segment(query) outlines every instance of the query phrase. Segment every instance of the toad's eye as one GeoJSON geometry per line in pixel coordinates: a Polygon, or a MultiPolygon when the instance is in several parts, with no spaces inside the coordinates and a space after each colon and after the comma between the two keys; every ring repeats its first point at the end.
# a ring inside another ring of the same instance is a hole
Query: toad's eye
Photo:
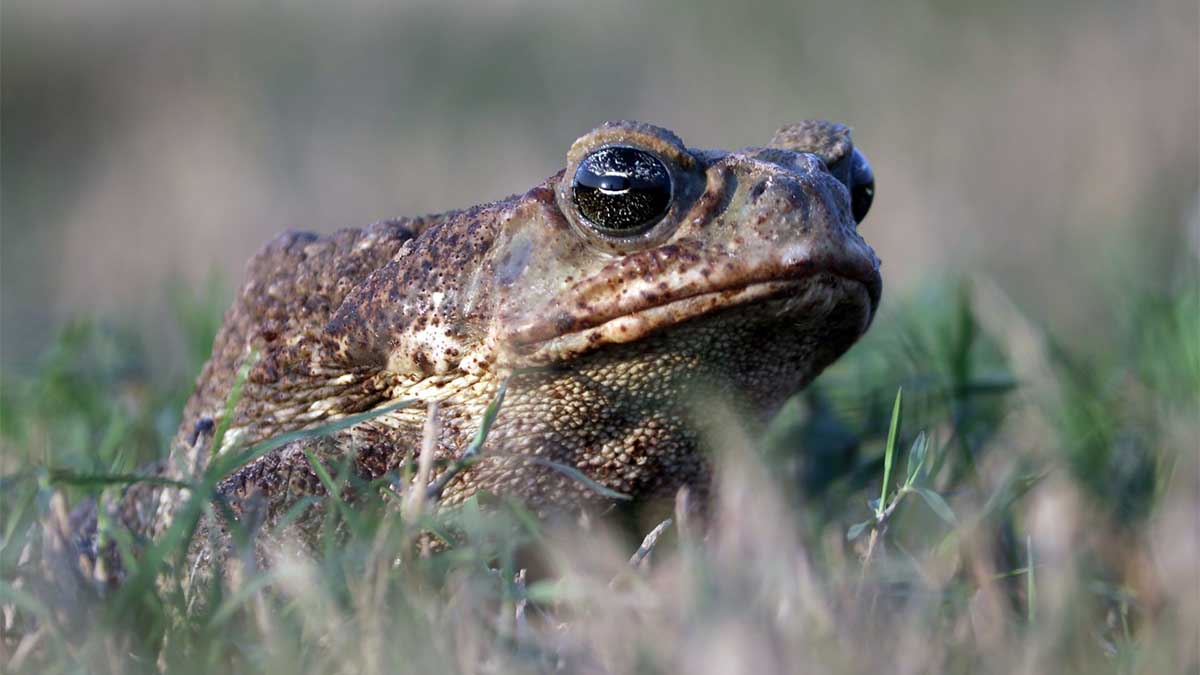
{"type": "Polygon", "coordinates": [[[613,236],[628,236],[642,233],[654,226],[669,209],[672,195],[671,175],[663,162],[649,152],[629,147],[611,146],[598,149],[583,159],[575,173],[572,185],[572,198],[580,213],[590,226],[602,234],[613,236]]]}
{"type": "Polygon", "coordinates": [[[850,176],[851,209],[855,221],[861,223],[867,214],[873,201],[875,190],[875,182],[873,172],[868,162],[862,153],[855,149],[853,153],[850,176]]]}

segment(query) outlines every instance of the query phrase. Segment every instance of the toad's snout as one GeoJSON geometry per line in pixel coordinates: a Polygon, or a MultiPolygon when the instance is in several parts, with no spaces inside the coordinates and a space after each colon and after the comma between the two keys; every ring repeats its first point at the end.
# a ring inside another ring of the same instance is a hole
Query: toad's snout
{"type": "Polygon", "coordinates": [[[825,272],[864,284],[872,313],[878,304],[881,288],[878,257],[858,232],[858,225],[868,210],[875,183],[865,156],[847,142],[834,147],[794,144],[784,147],[749,148],[730,153],[714,164],[716,169],[734,178],[726,183],[735,186],[725,214],[729,220],[738,223],[736,234],[722,248],[725,254],[760,271],[769,270],[781,278],[805,278],[816,272],[825,272]]]}

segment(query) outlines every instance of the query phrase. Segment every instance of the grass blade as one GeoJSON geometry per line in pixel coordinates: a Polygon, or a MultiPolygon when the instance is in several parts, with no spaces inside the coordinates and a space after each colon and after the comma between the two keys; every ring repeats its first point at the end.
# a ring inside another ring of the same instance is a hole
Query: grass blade
{"type": "Polygon", "coordinates": [[[909,452],[906,481],[907,486],[915,484],[917,477],[924,465],[926,459],[928,443],[926,434],[923,430],[914,442],[909,452]]]}
{"type": "Polygon", "coordinates": [[[887,494],[894,455],[902,403],[903,387],[897,389],[897,394],[894,402],[888,436],[885,448],[884,467],[884,472],[879,504],[876,510],[877,517],[881,515],[887,501],[887,494]]]}
{"type": "Polygon", "coordinates": [[[1027,560],[1026,564],[1028,572],[1026,578],[1026,599],[1027,621],[1031,626],[1036,619],[1036,609],[1037,599],[1035,575],[1035,564],[1031,536],[1026,536],[1027,556],[1027,560]]]}
{"type": "Polygon", "coordinates": [[[224,476],[280,447],[297,440],[325,436],[360,423],[391,412],[410,407],[418,402],[415,400],[405,400],[361,413],[350,415],[321,426],[284,433],[259,442],[240,454],[222,457],[213,463],[213,468],[219,475],[224,476]]]}
{"type": "Polygon", "coordinates": [[[864,530],[874,522],[874,519],[868,519],[852,525],[847,531],[846,537],[848,541],[854,541],[862,534],[864,530]]]}
{"type": "Polygon", "coordinates": [[[223,444],[225,435],[232,421],[233,413],[241,397],[243,387],[249,373],[250,368],[257,362],[259,355],[258,349],[252,349],[238,369],[219,421],[214,432],[209,454],[214,456],[219,453],[223,444]]]}
{"type": "Polygon", "coordinates": [[[191,486],[187,482],[169,479],[160,476],[136,474],[82,474],[66,469],[50,469],[48,477],[49,482],[56,485],[64,485],[74,487],[92,487],[123,486],[138,483],[143,483],[178,488],[186,488],[191,486]]]}
{"type": "Polygon", "coordinates": [[[307,460],[320,481],[324,486],[328,494],[336,500],[341,502],[341,496],[339,487],[323,465],[310,448],[304,448],[303,451],[307,460]]]}
{"type": "Polygon", "coordinates": [[[584,485],[593,491],[607,498],[621,500],[632,500],[631,496],[611,489],[598,483],[581,472],[577,468],[535,456],[524,456],[508,455],[508,457],[519,457],[531,463],[546,467],[558,472],[584,485]]]}
{"type": "Polygon", "coordinates": [[[472,441],[463,454],[463,459],[478,454],[488,435],[503,403],[510,378],[506,377],[499,385],[496,395],[485,410],[480,427],[472,441]]]}
{"type": "Polygon", "coordinates": [[[957,518],[950,507],[938,493],[930,489],[923,487],[913,487],[912,490],[922,497],[928,506],[941,518],[950,525],[957,525],[957,518]]]}

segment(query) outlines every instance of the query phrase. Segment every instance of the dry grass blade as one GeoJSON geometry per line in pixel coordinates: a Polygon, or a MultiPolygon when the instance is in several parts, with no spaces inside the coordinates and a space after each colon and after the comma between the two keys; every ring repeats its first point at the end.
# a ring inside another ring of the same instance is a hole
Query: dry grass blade
{"type": "Polygon", "coordinates": [[[426,488],[429,484],[435,460],[440,428],[438,413],[438,405],[435,401],[428,407],[425,425],[423,430],[421,451],[418,457],[417,471],[411,486],[409,486],[407,499],[403,511],[403,516],[407,522],[413,522],[419,519],[424,512],[426,503],[431,498],[426,488]]]}
{"type": "Polygon", "coordinates": [[[661,522],[646,535],[638,549],[629,560],[629,566],[639,569],[644,569],[648,564],[650,555],[654,549],[659,539],[673,521],[670,517],[661,522]]]}

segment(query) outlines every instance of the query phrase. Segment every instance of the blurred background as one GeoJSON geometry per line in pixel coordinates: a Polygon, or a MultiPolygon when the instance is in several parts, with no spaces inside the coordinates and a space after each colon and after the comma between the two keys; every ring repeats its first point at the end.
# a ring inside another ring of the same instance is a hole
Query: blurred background
{"type": "MultiPolygon", "coordinates": [[[[695,148],[763,145],[781,125],[813,116],[846,122],[877,173],[877,198],[860,230],[883,258],[884,300],[871,333],[773,420],[750,454],[735,422],[721,441],[726,496],[748,495],[700,562],[666,552],[654,613],[632,620],[609,571],[598,568],[595,596],[581,595],[576,630],[613,664],[633,654],[650,660],[614,672],[727,672],[731,663],[756,664],[777,647],[818,672],[1200,672],[1200,527],[1200,417],[1200,9],[1195,0],[1036,2],[1032,0],[798,3],[776,0],[629,2],[292,1],[0,0],[0,671],[45,647],[28,672],[90,672],[113,655],[112,673],[153,665],[166,636],[185,672],[305,672],[386,671],[387,654],[423,654],[432,643],[449,662],[478,644],[527,646],[437,608],[460,602],[459,584],[425,583],[448,570],[470,570],[483,599],[503,597],[490,540],[446,569],[436,555],[418,576],[384,574],[396,594],[357,619],[273,595],[282,624],[263,629],[257,610],[176,629],[183,594],[161,594],[154,559],[117,602],[67,606],[64,621],[43,624],[41,608],[9,611],[10,590],[42,575],[29,551],[60,489],[73,503],[114,493],[170,445],[183,403],[251,254],[285,227],[325,232],[393,217],[465,207],[526,190],[561,168],[571,141],[607,119],[632,118],[669,127],[695,148]],[[906,499],[888,528],[873,525],[888,494],[906,499]],[[90,647],[68,649],[40,625],[69,634],[80,625],[90,647]],[[887,467],[894,453],[907,481],[925,490],[905,493],[887,467]],[[893,609],[874,617],[877,595],[860,595],[864,578],[893,609]],[[904,411],[888,426],[900,386],[904,411]]],[[[364,560],[393,561],[370,532],[333,551],[304,595],[345,588],[383,602],[364,560]]],[[[573,570],[590,570],[600,550],[593,538],[570,549],[573,570]]]]}
{"type": "Polygon", "coordinates": [[[730,148],[764,143],[779,125],[820,116],[848,123],[876,170],[879,197],[862,230],[884,260],[885,304],[924,279],[966,275],[994,286],[1065,339],[1085,334],[1097,350],[1117,308],[1106,299],[1115,268],[1121,281],[1155,287],[1194,283],[1197,205],[1198,36],[1196,2],[920,2],[787,3],[778,1],[627,3],[499,2],[211,2],[4,0],[2,23],[2,229],[0,364],[9,372],[26,370],[65,319],[102,316],[137,328],[158,368],[174,368],[186,338],[166,317],[178,289],[210,288],[229,299],[250,254],[287,226],[324,232],[390,217],[467,206],[525,190],[560,168],[571,141],[606,119],[634,118],[673,128],[690,146],[730,148]]]}

